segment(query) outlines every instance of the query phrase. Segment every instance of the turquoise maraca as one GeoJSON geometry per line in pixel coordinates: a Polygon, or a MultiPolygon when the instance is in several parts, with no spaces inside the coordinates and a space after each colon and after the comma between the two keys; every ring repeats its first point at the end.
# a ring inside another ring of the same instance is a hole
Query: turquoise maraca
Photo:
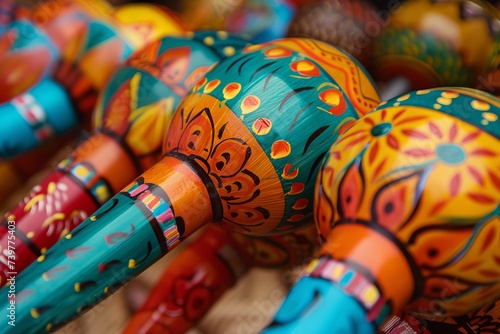
{"type": "MultiPolygon", "coordinates": [[[[334,141],[357,119],[379,104],[379,97],[370,78],[354,59],[338,49],[323,43],[306,39],[285,39],[248,47],[221,61],[199,81],[181,103],[174,114],[164,142],[164,158],[110,200],[65,238],[61,240],[21,274],[16,280],[17,304],[16,327],[3,327],[0,332],[39,332],[56,328],[85,311],[143,271],[204,225],[215,223],[235,231],[253,235],[272,235],[293,231],[310,222],[314,183],[321,161],[334,141]]],[[[9,306],[5,300],[0,309],[5,310],[9,306]]],[[[7,286],[0,293],[8,294],[7,286]]]]}

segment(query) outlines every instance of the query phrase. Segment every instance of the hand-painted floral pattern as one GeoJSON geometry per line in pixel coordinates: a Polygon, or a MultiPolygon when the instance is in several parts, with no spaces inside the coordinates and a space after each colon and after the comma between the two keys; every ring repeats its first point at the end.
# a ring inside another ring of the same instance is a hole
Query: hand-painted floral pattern
{"type": "Polygon", "coordinates": [[[175,115],[165,142],[164,150],[166,154],[180,154],[200,166],[211,180],[218,194],[213,201],[215,222],[222,221],[228,227],[247,233],[269,234],[296,229],[307,223],[312,204],[307,195],[312,194],[313,186],[312,180],[325,153],[324,149],[356,119],[378,103],[378,97],[368,78],[350,57],[333,47],[303,39],[289,39],[276,42],[246,47],[241,53],[219,63],[217,69],[210,72],[196,84],[175,115]],[[301,125],[308,123],[313,117],[317,126],[306,129],[301,125]],[[293,186],[304,185],[302,192],[289,191],[293,186]]]}
{"type": "MultiPolygon", "coordinates": [[[[491,96],[451,88],[415,92],[384,103],[355,124],[332,147],[317,184],[316,218],[323,237],[338,240],[336,230],[345,232],[357,226],[366,226],[368,233],[385,235],[400,249],[413,273],[413,301],[406,309],[416,315],[458,315],[477,309],[499,298],[500,270],[500,225],[499,215],[500,192],[499,128],[482,122],[484,110],[498,116],[500,102],[491,96]]],[[[376,274],[378,281],[387,281],[387,273],[376,274]]],[[[362,264],[366,266],[374,255],[366,254],[362,264]]],[[[334,254],[343,254],[344,244],[334,254]]],[[[491,120],[496,121],[496,117],[488,116],[491,120]]],[[[389,298],[398,298],[395,294],[389,298]]]]}

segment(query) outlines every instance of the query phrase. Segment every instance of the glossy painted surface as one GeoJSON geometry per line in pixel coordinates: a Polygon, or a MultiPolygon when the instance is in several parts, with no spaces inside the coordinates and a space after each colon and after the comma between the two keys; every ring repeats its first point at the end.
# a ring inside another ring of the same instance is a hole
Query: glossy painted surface
{"type": "Polygon", "coordinates": [[[64,323],[143,271],[199,228],[214,221],[236,231],[257,235],[278,234],[298,229],[306,224],[312,213],[312,204],[308,200],[313,194],[314,182],[321,160],[337,137],[355,120],[379,103],[379,98],[371,82],[354,60],[337,49],[322,43],[303,39],[286,39],[271,43],[251,46],[222,61],[199,81],[177,109],[164,143],[164,158],[115,196],[65,238],[61,240],[36,263],[19,275],[17,283],[25,310],[17,315],[21,329],[41,330],[64,323]],[[49,281],[44,278],[45,272],[56,273],[49,281]],[[67,256],[67,251],[76,250],[77,256],[67,256]]]}
{"type": "MultiPolygon", "coordinates": [[[[190,38],[167,37],[149,45],[136,53],[116,72],[101,95],[94,116],[95,132],[83,143],[49,175],[26,196],[2,221],[2,226],[7,227],[8,221],[15,219],[18,236],[16,270],[20,272],[41,255],[61,238],[65,236],[138,175],[160,159],[162,142],[173,112],[188,89],[217,61],[223,57],[225,48],[241,49],[247,45],[247,41],[221,32],[199,32],[190,38]],[[214,42],[207,45],[206,40],[214,42]]],[[[9,270],[6,256],[2,255],[0,263],[0,284],[4,284],[9,270]]],[[[2,250],[8,247],[8,235],[4,229],[0,236],[2,250]]]]}
{"type": "Polygon", "coordinates": [[[214,225],[207,227],[202,236],[195,240],[168,265],[158,282],[151,292],[146,302],[129,322],[123,332],[131,334],[142,333],[184,333],[189,329],[196,325],[215,303],[239,278],[250,266],[261,266],[269,268],[281,268],[299,264],[312,253],[316,245],[317,233],[314,226],[309,226],[295,232],[281,236],[275,236],[263,238],[246,236],[230,232],[214,225]]]}
{"type": "Polygon", "coordinates": [[[113,10],[107,5],[98,1],[76,1],[72,2],[51,2],[42,4],[31,12],[32,21],[25,19],[12,23],[9,30],[0,37],[0,101],[7,102],[2,107],[8,115],[8,119],[2,123],[4,128],[0,135],[0,157],[5,159],[24,152],[35,147],[49,137],[58,135],[73,128],[81,116],[88,118],[95,106],[98,94],[104,87],[113,72],[134,50],[159,37],[168,34],[183,34],[184,30],[171,15],[152,5],[126,5],[113,10]],[[37,105],[36,109],[23,112],[17,107],[17,99],[23,98],[23,93],[31,96],[30,103],[37,105]],[[21,131],[23,135],[10,136],[11,132],[21,131]],[[52,79],[40,80],[50,75],[52,79]],[[67,105],[68,100],[72,100],[72,106],[67,105]]]}
{"type": "MultiPolygon", "coordinates": [[[[460,316],[495,302],[500,296],[499,246],[500,158],[500,129],[499,125],[500,99],[480,91],[463,88],[441,88],[414,92],[383,103],[344,133],[331,149],[318,178],[315,202],[315,217],[322,236],[326,240],[320,260],[314,260],[308,273],[337,283],[353,298],[366,306],[367,318],[378,326],[389,313],[403,310],[419,317],[460,316]],[[376,288],[349,291],[349,287],[364,279],[376,288]],[[344,269],[330,271],[331,265],[344,269]],[[359,277],[356,282],[347,277],[359,277]]],[[[329,312],[318,306],[317,313],[329,312]]],[[[284,303],[283,310],[294,306],[284,303]]]]}
{"type": "Polygon", "coordinates": [[[2,122],[0,122],[0,157],[3,159],[8,159],[30,150],[38,146],[49,139],[63,134],[76,127],[79,122],[79,118],[70,97],[64,88],[53,80],[45,79],[38,84],[26,93],[21,94],[14,98],[8,103],[0,104],[0,112],[2,115],[2,122]]]}
{"type": "Polygon", "coordinates": [[[443,1],[421,0],[411,0],[403,3],[391,18],[387,26],[375,43],[373,74],[376,80],[387,81],[394,77],[406,77],[410,82],[413,89],[419,89],[437,87],[445,85],[456,86],[473,86],[480,75],[490,70],[489,65],[489,57],[493,54],[495,41],[498,36],[500,27],[498,13],[492,6],[479,0],[451,0],[443,1]]]}
{"type": "Polygon", "coordinates": [[[254,43],[258,43],[265,42],[284,37],[286,33],[288,26],[296,10],[296,6],[287,0],[184,0],[182,1],[176,1],[174,5],[189,28],[193,30],[206,29],[222,29],[235,34],[245,34],[249,36],[254,43]]]}
{"type": "Polygon", "coordinates": [[[367,0],[322,0],[310,4],[306,4],[298,10],[290,24],[288,31],[287,36],[292,37],[304,37],[313,38],[339,47],[348,52],[365,66],[369,64],[374,39],[378,36],[377,29],[380,29],[380,25],[383,21],[378,15],[377,9],[372,3],[367,0]]]}

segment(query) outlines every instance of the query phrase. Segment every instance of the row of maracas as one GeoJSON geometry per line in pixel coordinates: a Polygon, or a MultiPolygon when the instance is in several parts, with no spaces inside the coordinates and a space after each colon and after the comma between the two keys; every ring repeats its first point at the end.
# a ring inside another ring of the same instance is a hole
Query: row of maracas
{"type": "MultiPolygon", "coordinates": [[[[312,191],[311,184],[322,156],[321,147],[330,145],[335,138],[327,128],[343,134],[329,154],[331,159],[346,163],[350,168],[339,168],[346,176],[337,178],[339,198],[335,202],[326,191],[320,195],[326,197],[321,208],[322,201],[318,199],[318,216],[324,210],[324,221],[318,220],[323,236],[327,234],[333,220],[340,228],[362,228],[373,229],[372,233],[355,231],[346,235],[365,235],[368,241],[389,226],[383,226],[384,222],[401,219],[400,226],[415,217],[418,206],[429,207],[421,201],[436,201],[425,196],[425,190],[440,181],[429,181],[439,163],[455,171],[457,166],[476,156],[494,160],[495,151],[481,147],[480,135],[491,136],[485,139],[494,140],[494,124],[483,122],[493,119],[495,98],[473,91],[458,89],[422,91],[393,100],[387,107],[371,113],[349,129],[350,118],[366,113],[361,104],[350,102],[357,97],[351,94],[358,88],[359,96],[369,96],[375,91],[360,68],[353,66],[354,62],[338,51],[320,43],[301,40],[285,41],[245,48],[241,53],[223,61],[194,87],[193,93],[184,100],[173,118],[170,132],[175,134],[177,138],[169,133],[165,146],[168,153],[157,168],[165,168],[161,174],[154,170],[145,174],[105,206],[54,248],[38,258],[39,264],[33,267],[40,276],[32,272],[27,281],[35,282],[33,288],[27,286],[19,303],[24,303],[31,298],[34,304],[46,303],[29,309],[27,317],[52,328],[60,304],[54,291],[46,286],[51,284],[59,291],[58,279],[67,283],[69,270],[77,281],[71,282],[69,291],[58,292],[72,305],[76,300],[86,305],[98,293],[107,294],[114,288],[160,255],[176,245],[181,234],[186,237],[199,225],[212,221],[220,221],[247,232],[261,234],[276,230],[284,231],[298,227],[306,218],[305,212],[311,207],[306,193],[312,191]],[[390,215],[394,211],[401,215],[385,218],[359,218],[361,203],[354,204],[349,214],[349,208],[353,199],[367,196],[364,181],[368,177],[376,185],[372,201],[364,203],[372,215],[390,215]],[[465,130],[470,123],[450,121],[451,117],[440,114],[457,102],[463,119],[475,118],[475,125],[485,128],[486,132],[480,132],[471,125],[465,130]],[[317,67],[317,73],[304,74],[296,71],[297,63],[303,61],[317,67]],[[297,96],[300,92],[312,90],[303,84],[306,77],[318,82],[316,91],[312,95],[297,96]],[[325,126],[313,127],[305,123],[309,117],[325,117],[325,121],[316,124],[325,126]],[[275,193],[269,189],[273,185],[259,189],[264,182],[269,183],[274,177],[279,186],[275,193]],[[479,146],[467,152],[457,144],[470,142],[479,146]],[[350,63],[355,74],[337,71],[350,63]],[[272,141],[267,153],[258,148],[267,146],[263,143],[267,137],[272,141]],[[395,150],[393,157],[376,154],[380,150],[386,153],[388,148],[395,150]],[[305,136],[290,134],[296,126],[300,134],[305,132],[304,126],[309,127],[305,136]],[[398,133],[392,130],[406,124],[409,128],[398,133]],[[401,159],[397,152],[404,152],[410,160],[401,159]],[[331,117],[337,120],[329,126],[326,119],[331,117]],[[126,240],[133,243],[137,249],[133,252],[126,240]],[[272,88],[271,93],[265,93],[268,83],[272,88]],[[166,238],[167,243],[159,244],[160,237],[166,238]],[[243,62],[253,70],[244,71],[243,62]],[[337,149],[343,143],[349,150],[337,149]],[[413,196],[409,202],[414,204],[413,209],[407,201],[408,196],[413,196]],[[246,123],[247,134],[239,123],[246,123]],[[334,212],[332,202],[340,204],[334,212]],[[373,167],[370,172],[361,170],[364,163],[367,170],[373,167]],[[404,184],[413,178],[414,185],[404,184]],[[326,81],[328,72],[334,79],[326,81]],[[422,106],[409,108],[408,103],[422,106]],[[70,268],[71,262],[76,262],[77,267],[70,268]],[[51,297],[40,297],[42,291],[51,297]],[[347,176],[355,178],[344,183],[347,176]],[[143,225],[138,224],[143,213],[143,225]],[[128,270],[118,270],[121,264],[128,270]],[[239,84],[248,80],[247,87],[239,84]],[[321,114],[311,116],[312,110],[321,114]],[[384,138],[377,145],[376,138],[384,138]],[[300,175],[299,170],[310,171],[300,175]],[[381,204],[377,199],[386,197],[381,204]],[[336,99],[344,103],[331,103],[336,99]],[[218,114],[224,116],[223,120],[217,118],[218,114]],[[144,250],[137,246],[143,242],[144,250]],[[152,228],[149,237],[145,232],[152,228]],[[325,53],[320,59],[315,55],[325,53]],[[289,90],[278,88],[280,84],[289,90]],[[271,109],[276,115],[268,115],[271,109]],[[195,196],[201,192],[207,196],[195,196]],[[342,204],[342,192],[346,202],[342,204]],[[263,197],[269,198],[257,204],[263,197]],[[315,146],[311,150],[311,144],[316,141],[315,146]],[[215,205],[217,198],[221,207],[215,205]],[[443,138],[442,144],[435,141],[443,138]],[[352,152],[353,158],[345,152],[352,152]],[[160,234],[154,234],[155,227],[160,234]],[[275,198],[283,198],[282,203],[275,198]],[[281,176],[275,173],[282,170],[281,176]]],[[[404,252],[396,247],[390,255],[389,264],[382,261],[379,267],[371,269],[391,282],[383,291],[397,290],[389,299],[394,302],[406,295],[394,287],[395,280],[402,280],[401,287],[411,287],[417,277],[401,275],[407,257],[401,258],[399,265],[393,262],[398,258],[396,250],[404,252]],[[390,266],[398,268],[397,278],[390,278],[390,266]]],[[[45,187],[53,189],[45,196],[35,196],[26,203],[30,209],[57,207],[57,203],[64,202],[64,182],[52,181],[45,187]]],[[[137,85],[141,78],[136,73],[117,90],[118,95],[130,101],[141,91],[137,85]]],[[[466,177],[458,171],[450,180],[450,191],[455,196],[460,195],[466,177]]],[[[474,201],[490,205],[495,204],[494,193],[484,194],[472,191],[469,197],[474,201]]],[[[62,229],[61,224],[54,224],[53,219],[45,219],[44,224],[48,235],[62,229]]],[[[477,246],[484,250],[495,243],[490,228],[485,228],[488,241],[477,246]]],[[[474,230],[469,223],[468,234],[458,228],[463,236],[457,243],[470,244],[470,235],[474,230]]],[[[418,219],[415,225],[430,235],[433,229],[440,230],[439,225],[435,223],[422,227],[418,219]]],[[[448,211],[446,200],[441,200],[430,212],[448,211]]],[[[490,179],[490,186],[495,186],[497,178],[494,168],[485,171],[490,179]]],[[[428,249],[429,255],[438,256],[442,250],[436,246],[437,240],[430,240],[435,249],[428,249]]],[[[332,168],[324,167],[321,176],[332,176],[332,168]]],[[[120,118],[123,108],[107,108],[116,112],[120,118]]],[[[77,168],[71,176],[86,176],[77,168]]],[[[331,177],[329,187],[318,187],[322,189],[335,188],[331,177]]],[[[61,307],[71,314],[77,312],[67,308],[69,304],[61,307]]],[[[23,276],[15,283],[18,287],[23,285],[23,276]]],[[[346,302],[341,302],[343,312],[347,313],[346,302]]],[[[448,226],[440,228],[449,233],[453,230],[448,226]]],[[[334,239],[333,244],[337,249],[341,243],[334,239]]],[[[429,309],[419,304],[419,312],[429,309]]],[[[453,291],[455,299],[461,295],[457,291],[453,291]]],[[[446,171],[440,171],[438,176],[442,178],[446,171]]],[[[357,278],[366,285],[367,279],[357,278]]],[[[103,131],[100,137],[105,138],[107,133],[103,131]]],[[[33,330],[39,327],[26,324],[33,330]]],[[[328,300],[342,300],[339,296],[328,300]]],[[[34,237],[40,231],[32,231],[34,237]]],[[[365,256],[372,253],[365,250],[365,256]]]]}
{"type": "MultiPolygon", "coordinates": [[[[247,1],[244,6],[231,6],[248,10],[227,16],[228,24],[208,21],[202,13],[214,7],[229,13],[231,5],[203,6],[200,0],[186,6],[183,18],[188,11],[197,18],[182,24],[171,12],[146,4],[129,4],[114,9],[101,0],[73,1],[53,0],[30,11],[16,11],[17,17],[25,17],[13,22],[0,41],[0,101],[5,102],[1,107],[4,120],[0,125],[0,159],[11,161],[0,163],[0,199],[4,199],[24,179],[36,170],[31,165],[38,165],[66,141],[53,138],[66,133],[66,138],[75,134],[68,132],[80,123],[86,124],[97,102],[97,95],[104,87],[116,67],[130,55],[133,50],[166,34],[184,34],[183,24],[195,29],[204,25],[227,28],[235,32],[250,32],[257,41],[266,41],[282,36],[293,11],[292,5],[283,0],[274,0],[269,2],[247,1]]],[[[378,11],[365,0],[347,1],[325,0],[302,6],[291,23],[288,33],[289,37],[310,37],[344,48],[366,66],[378,82],[390,82],[382,95],[384,99],[415,89],[452,85],[456,86],[479,87],[496,94],[498,87],[496,78],[498,21],[496,10],[486,3],[466,1],[436,2],[422,1],[410,1],[399,7],[388,6],[388,10],[378,11]]],[[[13,2],[5,0],[0,11],[4,22],[11,17],[13,2]]],[[[221,15],[213,15],[220,21],[221,15]]]]}
{"type": "MultiPolygon", "coordinates": [[[[342,96],[338,92],[338,88],[329,88],[325,89],[325,87],[330,87],[327,85],[322,87],[322,89],[318,89],[317,93],[321,102],[327,105],[329,109],[328,111],[334,115],[341,116],[339,115],[345,116],[344,114],[347,108],[347,106],[345,105],[341,105],[343,104],[338,102],[342,100],[340,97],[342,96]]],[[[310,59],[302,59],[298,58],[300,59],[296,59],[290,64],[290,69],[300,78],[304,79],[304,77],[314,78],[319,75],[320,71],[316,70],[314,70],[315,66],[315,61],[319,61],[320,60],[310,59]],[[305,65],[307,70],[307,71],[303,69],[305,65]],[[313,65],[312,69],[311,65],[313,65]]],[[[252,129],[257,135],[262,136],[272,135],[274,132],[277,125],[276,125],[286,121],[275,122],[271,122],[273,121],[269,118],[264,118],[260,117],[254,121],[252,124],[252,129]],[[255,130],[256,129],[258,129],[256,133],[255,130]],[[270,130],[273,129],[273,131],[270,130]]],[[[241,101],[242,103],[240,107],[243,114],[255,114],[254,112],[257,105],[257,110],[260,106],[261,102],[263,103],[266,101],[262,102],[262,98],[259,98],[258,95],[252,94],[254,95],[249,95],[247,99],[244,99],[241,101]]],[[[284,158],[279,156],[285,154],[286,154],[287,150],[291,150],[292,145],[291,145],[290,141],[282,140],[277,140],[269,147],[272,147],[271,156],[272,159],[276,159],[278,160],[284,158]],[[273,152],[274,149],[277,152],[273,152]],[[281,153],[284,152],[286,153],[281,153]],[[274,153],[274,158],[273,156],[274,153]]],[[[293,56],[288,49],[284,48],[271,48],[271,50],[264,50],[263,52],[267,59],[278,59],[292,57],[293,59],[293,56]]],[[[232,216],[238,217],[238,214],[243,214],[247,215],[251,214],[255,214],[255,212],[247,211],[239,211],[239,209],[238,209],[233,212],[234,209],[229,208],[232,204],[232,206],[236,205],[240,205],[243,203],[238,203],[238,198],[241,200],[241,197],[239,197],[228,199],[224,199],[224,197],[229,197],[227,196],[221,196],[221,198],[223,198],[223,201],[229,201],[229,206],[227,203],[223,203],[227,206],[229,211],[230,216],[228,217],[229,221],[234,220],[239,220],[237,219],[231,219],[232,216]]],[[[137,88],[137,83],[142,81],[135,74],[131,79],[126,82],[121,88],[121,94],[132,94],[134,91],[132,87],[134,86],[132,81],[135,81],[136,88],[135,92],[136,96],[141,91],[140,88],[141,87],[137,88]]],[[[235,85],[229,85],[229,84],[225,86],[222,92],[223,99],[230,100],[234,99],[235,97],[231,98],[232,94],[236,91],[238,91],[238,83],[235,83],[235,85]],[[226,99],[226,95],[230,98],[226,99]]],[[[288,164],[283,167],[283,175],[294,178],[293,177],[296,172],[298,173],[296,169],[293,168],[298,168],[298,166],[294,166],[294,164],[288,164]]],[[[302,211],[303,210],[309,205],[307,195],[306,198],[301,198],[296,201],[297,202],[292,203],[294,207],[300,211],[302,207],[302,211]]],[[[219,188],[224,186],[224,189],[229,192],[231,191],[231,187],[231,185],[229,184],[223,185],[223,181],[228,178],[228,176],[222,176],[218,179],[215,174],[211,176],[215,178],[218,180],[219,184],[214,185],[219,188]]],[[[214,90],[218,87],[217,82],[216,80],[215,83],[212,79],[209,83],[206,83],[206,87],[209,89],[203,88],[204,93],[205,92],[210,93],[212,88],[212,90],[214,90]],[[209,84],[212,83],[211,85],[209,84]]],[[[51,224],[58,220],[51,219],[53,220],[45,221],[46,228],[47,227],[53,231],[48,234],[52,234],[56,232],[54,232],[55,227],[50,227],[55,225],[51,224]]],[[[270,214],[268,211],[266,215],[266,211],[264,207],[259,207],[259,210],[255,211],[261,215],[257,220],[257,221],[263,217],[270,214]],[[262,211],[258,211],[262,209],[264,210],[262,211]]],[[[43,196],[39,196],[36,200],[31,202],[31,208],[35,207],[35,211],[37,207],[32,205],[35,204],[33,203],[38,204],[38,208],[44,207],[42,206],[44,205],[40,205],[40,200],[43,199],[43,196]]],[[[222,162],[222,160],[220,161],[214,161],[214,166],[213,164],[212,169],[216,170],[220,165],[222,169],[226,167],[224,165],[228,163],[228,161],[226,161],[226,163],[219,164],[217,163],[222,162]]],[[[232,149],[236,149],[236,147],[231,148],[230,146],[234,146],[236,144],[231,142],[229,146],[229,152],[222,152],[225,153],[229,153],[224,156],[225,155],[222,155],[223,159],[225,159],[230,156],[232,156],[230,154],[232,149]]],[[[446,98],[451,98],[451,96],[456,96],[452,92],[448,92],[448,93],[442,96],[443,98],[441,102],[437,101],[440,103],[443,102],[443,101],[447,101],[446,98]]],[[[115,108],[110,108],[107,110],[111,110],[111,109],[115,110],[118,114],[127,112],[125,110],[118,107],[113,107],[115,108]]],[[[74,172],[78,175],[79,173],[83,173],[84,177],[85,175],[86,169],[76,168],[74,172]]],[[[294,94],[290,96],[289,95],[285,96],[285,100],[289,101],[290,99],[297,98],[293,95],[297,95],[296,89],[294,89],[295,94],[294,94]]],[[[253,198],[254,194],[256,197],[253,199],[258,198],[264,196],[260,194],[260,190],[256,196],[256,192],[252,192],[251,194],[246,194],[247,196],[252,195],[253,198]]],[[[485,113],[485,119],[482,121],[486,120],[486,121],[490,120],[490,122],[493,116],[488,113],[485,113]]],[[[96,194],[102,194],[104,188],[100,187],[96,187],[95,190],[96,190],[96,194]]],[[[294,215],[293,220],[291,216],[291,221],[292,221],[296,220],[301,221],[300,213],[296,215],[294,215]]],[[[320,136],[323,132],[327,130],[327,129],[328,128],[324,129],[318,133],[314,132],[315,136],[313,140],[320,136]]],[[[196,141],[189,141],[185,143],[192,150],[191,146],[195,145],[196,141]]],[[[245,154],[245,156],[244,157],[240,157],[241,161],[245,163],[245,165],[251,161],[247,159],[245,154]]],[[[58,190],[55,183],[54,182],[51,186],[51,187],[54,193],[58,190]]],[[[294,185],[296,189],[298,186],[300,190],[300,186],[301,188],[300,182],[292,182],[294,183],[289,186],[294,185]]],[[[306,87],[299,87],[299,92],[311,90],[306,87]],[[300,90],[300,88],[305,88],[307,89],[300,90]]],[[[99,143],[103,142],[107,142],[107,140],[103,139],[106,135],[101,135],[99,140],[101,141],[99,143]]],[[[269,78],[268,83],[273,77],[273,75],[279,74],[279,69],[277,69],[275,74],[274,72],[269,78]]],[[[206,167],[210,170],[209,166],[210,164],[208,161],[208,157],[205,157],[205,163],[207,164],[206,167]]],[[[234,185],[232,185],[232,187],[236,187],[238,188],[241,186],[241,182],[239,182],[234,185]]],[[[236,176],[237,173],[238,175],[238,170],[235,170],[236,174],[229,176],[233,180],[236,176]]],[[[383,135],[387,134],[388,130],[381,127],[382,129],[383,135]]],[[[308,110],[306,109],[311,108],[311,105],[307,106],[306,104],[303,111],[302,109],[302,112],[308,110]]],[[[119,130],[120,126],[116,126],[116,128],[111,129],[114,131],[120,132],[119,130]]],[[[124,120],[122,116],[124,115],[118,115],[116,118],[124,120]]],[[[35,308],[34,314],[38,316],[38,309],[35,308]]],[[[277,109],[279,112],[282,106],[283,107],[286,105],[280,103],[280,108],[277,109]]],[[[215,150],[215,148],[219,145],[214,143],[212,148],[215,150]]],[[[295,120],[295,122],[301,121],[299,117],[298,116],[295,120]]],[[[147,60],[146,62],[142,62],[142,66],[143,65],[148,65],[148,64],[147,60]]],[[[391,138],[390,143],[392,143],[388,145],[394,144],[393,138],[391,138]]],[[[308,45],[310,46],[305,45],[310,48],[314,48],[315,46],[313,45],[308,45]]],[[[304,149],[303,156],[307,153],[307,149],[304,149]]],[[[196,140],[200,133],[199,133],[194,135],[196,140]]],[[[266,67],[266,68],[259,70],[259,72],[263,72],[263,71],[268,68],[266,67]]],[[[211,155],[212,157],[209,159],[213,159],[213,155],[216,153],[214,152],[213,151],[211,155]]],[[[311,172],[308,178],[310,180],[313,172],[311,172]]],[[[55,193],[54,198],[58,199],[58,195],[55,193]]],[[[261,75],[265,73],[269,73],[267,71],[263,73],[255,73],[261,75]]],[[[210,126],[210,122],[209,122],[204,125],[206,126],[210,126]]],[[[474,107],[478,107],[478,102],[476,102],[474,107]]],[[[142,193],[147,190],[143,189],[139,192],[142,193]]],[[[325,109],[325,107],[319,106],[315,106],[320,108],[325,109]]],[[[289,157],[290,155],[290,151],[286,156],[284,157],[289,157]]],[[[77,285],[80,290],[80,284],[76,285],[75,284],[75,289],[77,285]]],[[[61,231],[64,229],[60,226],[59,231],[61,231]]],[[[346,93],[350,100],[351,99],[350,95],[346,93]]],[[[223,141],[219,138],[220,143],[218,144],[221,144],[223,141]]],[[[247,63],[246,60],[245,61],[241,61],[241,63],[247,63]]],[[[44,202],[52,202],[52,200],[48,200],[44,202]]],[[[348,121],[350,120],[343,117],[343,119],[348,121]]],[[[106,267],[104,266],[102,270],[105,271],[106,267]]],[[[267,206],[269,201],[263,201],[267,204],[267,206]]],[[[354,105],[356,108],[356,103],[354,100],[354,105]]],[[[59,194],[59,196],[60,196],[64,197],[64,193],[63,195],[59,194]]],[[[277,203],[273,203],[273,206],[277,205],[277,203]]],[[[123,238],[123,234],[118,233],[119,236],[120,234],[123,238]]],[[[117,104],[123,103],[123,101],[121,101],[117,104]]],[[[325,66],[327,66],[329,62],[327,62],[325,66]]],[[[129,97],[133,95],[125,95],[129,97]]],[[[113,237],[117,237],[117,235],[113,235],[113,237]]],[[[338,81],[340,79],[334,78],[338,81]]],[[[243,84],[243,89],[245,89],[245,87],[243,84]]],[[[196,134],[197,131],[192,132],[196,134]]],[[[306,144],[307,148],[310,146],[306,144]]],[[[292,205],[290,203],[286,203],[284,204],[288,204],[292,205]]],[[[57,209],[57,204],[54,204],[56,207],[57,209]]],[[[205,40],[206,36],[202,39],[205,40]]],[[[307,142],[310,144],[309,139],[307,142]]],[[[195,163],[198,164],[199,160],[195,163]]],[[[123,83],[123,80],[119,82],[123,83]]],[[[219,87],[220,90],[223,87],[219,87]]],[[[399,104],[402,101],[398,101],[399,104]]],[[[445,104],[442,105],[446,105],[446,102],[443,103],[445,104]]],[[[112,122],[108,123],[112,125],[112,122]]],[[[386,136],[389,138],[392,136],[386,136]]],[[[292,191],[292,188],[290,188],[290,191],[292,191]]],[[[238,191],[241,191],[241,189],[238,189],[238,191]]],[[[240,196],[242,195],[246,195],[244,194],[240,194],[240,196]]],[[[271,196],[269,194],[265,196],[271,196]]],[[[59,218],[56,215],[55,218],[59,218]]],[[[270,217],[266,218],[270,220],[270,217]]],[[[145,91],[144,88],[143,86],[143,91],[145,91]]],[[[240,85],[240,90],[241,88],[241,83],[240,85]]],[[[339,84],[342,88],[343,86],[339,84]]],[[[362,106],[360,104],[361,108],[362,110],[362,106]]],[[[346,125],[344,128],[348,127],[346,125]]],[[[267,66],[270,67],[273,65],[269,65],[271,66],[267,66]]],[[[280,101],[283,102],[287,102],[285,101],[280,101]]],[[[423,153],[422,152],[421,152],[417,154],[423,153]]],[[[265,188],[263,189],[267,189],[269,188],[265,188]]],[[[155,205],[157,204],[155,201],[155,205]]],[[[62,224],[58,224],[59,226],[62,224]]],[[[362,93],[366,93],[366,90],[365,92],[362,93]]],[[[415,134],[412,135],[416,136],[415,134]]],[[[442,154],[446,154],[446,151],[445,153],[442,154]]],[[[206,180],[202,181],[205,182],[206,180]]],[[[262,231],[258,232],[261,233],[262,231]]],[[[332,64],[329,65],[332,66],[332,64]]],[[[239,65],[238,68],[240,68],[239,65]]],[[[273,93],[275,93],[274,90],[273,93]]],[[[134,102],[137,103],[137,101],[134,102]]],[[[481,107],[478,108],[481,109],[481,107]]],[[[273,136],[276,137],[276,135],[273,136]]],[[[268,138],[272,136],[267,137],[268,138]]],[[[197,153],[196,156],[198,156],[197,153]]],[[[235,167],[238,168],[238,166],[235,167]]],[[[211,175],[210,172],[209,175],[211,175]]],[[[46,187],[49,188],[49,186],[46,187]]],[[[57,201],[54,202],[57,203],[57,201]]],[[[324,52],[326,51],[321,51],[324,52]]],[[[323,61],[325,60],[324,58],[323,61]]],[[[151,71],[154,72],[156,71],[151,71]]],[[[267,81],[267,76],[266,79],[267,81]]],[[[351,89],[353,88],[352,86],[351,89]]],[[[286,116],[281,116],[284,117],[286,116]]],[[[216,125],[212,126],[213,127],[216,125]]],[[[322,129],[317,129],[320,130],[322,129]]],[[[275,139],[277,138],[272,138],[275,139]]],[[[305,139],[307,138],[302,138],[305,139]]],[[[134,142],[136,141],[131,141],[134,142]]],[[[234,157],[233,160],[234,162],[234,157]]],[[[246,204],[249,202],[245,203],[246,204]]],[[[293,224],[296,225],[298,224],[293,224]]],[[[112,239],[114,238],[109,238],[112,239]]],[[[113,263],[116,264],[118,263],[113,263]]]]}

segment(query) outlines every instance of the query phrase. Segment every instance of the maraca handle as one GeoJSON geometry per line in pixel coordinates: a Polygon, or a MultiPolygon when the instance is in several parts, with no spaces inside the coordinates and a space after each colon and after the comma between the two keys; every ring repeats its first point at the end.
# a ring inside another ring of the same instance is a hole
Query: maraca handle
{"type": "Polygon", "coordinates": [[[0,159],[7,159],[36,147],[42,142],[57,134],[62,134],[68,132],[78,124],[78,117],[69,97],[60,85],[49,79],[46,79],[29,91],[12,99],[10,102],[0,105],[0,112],[2,115],[2,122],[0,122],[0,159]]]}
{"type": "Polygon", "coordinates": [[[9,244],[8,225],[9,220],[15,221],[17,238],[16,247],[16,259],[14,269],[10,268],[5,254],[0,254],[0,284],[4,284],[9,272],[19,273],[34,261],[39,258],[61,238],[65,236],[108,200],[117,191],[140,171],[131,156],[123,146],[111,136],[96,132],[83,143],[50,174],[27,195],[11,212],[2,223],[2,228],[0,232],[0,245],[2,249],[7,249],[9,244]]]}
{"type": "Polygon", "coordinates": [[[274,321],[261,333],[266,334],[277,334],[322,333],[338,333],[361,334],[371,334],[376,332],[375,327],[367,319],[366,311],[359,303],[357,299],[349,295],[342,289],[328,281],[322,278],[315,278],[306,276],[300,279],[291,291],[275,316],[274,321]]]}

